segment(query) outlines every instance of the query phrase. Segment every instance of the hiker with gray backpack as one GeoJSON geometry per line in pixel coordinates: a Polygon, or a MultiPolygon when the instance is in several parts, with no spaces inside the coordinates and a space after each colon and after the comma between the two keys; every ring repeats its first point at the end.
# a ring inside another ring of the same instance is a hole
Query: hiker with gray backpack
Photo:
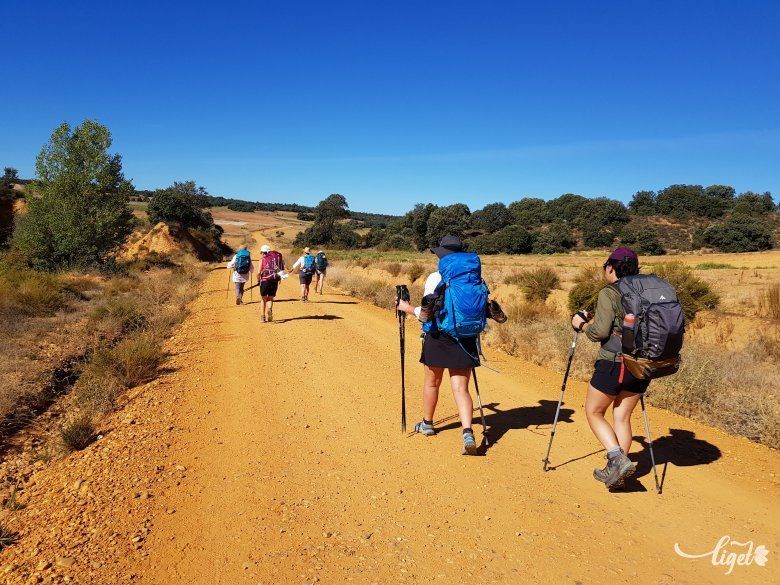
{"type": "Polygon", "coordinates": [[[316,255],[314,261],[316,274],[315,293],[323,294],[324,283],[329,262],[327,256],[323,250],[319,250],[316,255]]]}
{"type": "Polygon", "coordinates": [[[608,284],[600,291],[593,317],[583,310],[573,316],[571,324],[575,331],[601,344],[585,403],[586,416],[591,429],[607,452],[607,466],[593,471],[594,478],[603,483],[610,489],[622,486],[626,478],[634,473],[635,465],[627,458],[633,439],[630,416],[640,402],[644,416],[657,490],[660,492],[643,396],[652,379],[672,374],[679,369],[685,322],[682,307],[672,286],[655,274],[640,274],[637,254],[629,248],[619,246],[609,257],[603,266],[608,284]],[[613,412],[613,427],[607,422],[604,415],[611,405],[613,412]]]}
{"type": "MultiPolygon", "coordinates": [[[[452,391],[458,410],[462,427],[462,455],[477,455],[477,446],[472,428],[473,401],[469,392],[469,382],[473,373],[476,382],[475,368],[480,366],[479,336],[485,328],[489,310],[488,299],[489,291],[481,275],[481,263],[477,254],[465,252],[460,239],[454,236],[445,236],[437,247],[430,250],[439,257],[438,270],[427,277],[421,306],[414,306],[400,294],[396,300],[396,311],[400,314],[415,315],[423,324],[423,342],[420,360],[424,367],[423,404],[423,418],[413,429],[418,433],[431,437],[436,432],[433,424],[434,414],[445,369],[449,372],[452,391]]],[[[478,387],[476,387],[484,433],[485,423],[478,387]]]]}

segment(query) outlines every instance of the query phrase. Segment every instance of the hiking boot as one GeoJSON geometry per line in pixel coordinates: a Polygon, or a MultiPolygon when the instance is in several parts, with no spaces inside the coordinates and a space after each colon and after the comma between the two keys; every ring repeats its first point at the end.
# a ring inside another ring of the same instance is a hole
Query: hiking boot
{"type": "Polygon", "coordinates": [[[607,488],[611,488],[620,487],[623,483],[625,479],[634,473],[635,469],[634,465],[622,451],[618,455],[609,460],[605,469],[607,473],[604,482],[607,488]]]}
{"type": "Polygon", "coordinates": [[[307,298],[306,300],[306,297],[302,296],[301,298],[301,302],[306,302],[307,298]]]}
{"type": "Polygon", "coordinates": [[[266,317],[264,313],[261,317],[262,322],[265,323],[266,321],[266,317]]]}
{"type": "Polygon", "coordinates": [[[414,430],[416,432],[427,436],[431,436],[435,434],[435,430],[433,424],[428,424],[423,421],[416,423],[414,430]]]}
{"type": "Polygon", "coordinates": [[[473,432],[463,432],[463,442],[462,455],[477,455],[477,447],[473,432]]]}
{"type": "Polygon", "coordinates": [[[236,298],[236,305],[240,305],[242,304],[242,300],[240,298],[236,298]]]}
{"type": "MultiPolygon", "coordinates": [[[[609,466],[608,464],[602,469],[593,469],[593,477],[602,483],[606,483],[606,481],[609,475],[609,466]]],[[[632,463],[635,472],[637,464],[636,463],[632,463]]],[[[607,459],[606,455],[604,459],[607,459]]]]}

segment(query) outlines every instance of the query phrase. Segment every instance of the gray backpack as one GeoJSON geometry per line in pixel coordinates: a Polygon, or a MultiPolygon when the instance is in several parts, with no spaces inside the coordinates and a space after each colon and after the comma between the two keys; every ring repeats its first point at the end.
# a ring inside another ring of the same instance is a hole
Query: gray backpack
{"type": "Polygon", "coordinates": [[[623,346],[622,350],[625,364],[633,374],[641,379],[651,379],[675,373],[679,369],[680,361],[679,355],[683,344],[685,324],[684,312],[675,290],[668,282],[653,274],[621,277],[612,287],[620,293],[624,314],[633,313],[636,318],[633,333],[633,344],[630,339],[630,332],[623,331],[623,346]]]}

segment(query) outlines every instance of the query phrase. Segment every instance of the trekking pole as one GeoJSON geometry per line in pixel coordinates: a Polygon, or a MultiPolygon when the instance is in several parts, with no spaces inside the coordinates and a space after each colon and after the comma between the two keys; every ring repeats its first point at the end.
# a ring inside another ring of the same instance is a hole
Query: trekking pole
{"type": "Polygon", "coordinates": [[[475,368],[472,368],[472,374],[474,379],[475,387],[476,394],[481,418],[481,422],[483,430],[483,437],[486,447],[490,445],[488,437],[488,433],[486,425],[483,407],[479,390],[476,372],[475,368]]]}
{"type": "MultiPolygon", "coordinates": [[[[397,310],[396,312],[399,322],[400,361],[401,373],[401,427],[402,433],[406,433],[406,417],[405,394],[405,323],[406,313],[397,310]]],[[[406,285],[396,285],[396,291],[397,295],[396,302],[396,307],[402,299],[408,302],[410,299],[410,295],[406,285]]]]}
{"type": "Polygon", "coordinates": [[[249,288],[250,292],[250,302],[253,301],[253,274],[254,273],[250,272],[250,276],[249,280],[250,286],[249,288]]]}
{"type": "Polygon", "coordinates": [[[659,482],[654,455],[652,443],[651,434],[648,417],[646,411],[644,399],[644,395],[640,395],[640,400],[647,436],[647,438],[654,475],[657,492],[659,495],[661,492],[661,486],[659,482]]]}
{"type": "Polygon", "coordinates": [[[229,298],[230,287],[230,283],[232,274],[232,270],[228,272],[227,288],[226,293],[226,298],[229,298]]]}
{"type": "Polygon", "coordinates": [[[579,331],[575,331],[574,337],[570,349],[566,368],[562,384],[560,397],[557,407],[551,432],[546,455],[543,461],[543,470],[547,472],[549,463],[549,458],[560,412],[563,401],[565,390],[576,345],[579,333],[579,331]]]}

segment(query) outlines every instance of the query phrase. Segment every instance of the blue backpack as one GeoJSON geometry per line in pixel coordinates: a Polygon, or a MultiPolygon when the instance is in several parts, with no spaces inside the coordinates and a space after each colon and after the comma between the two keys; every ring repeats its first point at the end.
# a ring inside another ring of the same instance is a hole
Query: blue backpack
{"type": "Polygon", "coordinates": [[[304,256],[304,260],[301,272],[307,275],[313,274],[315,265],[315,261],[314,257],[309,254],[304,256]]]}
{"type": "Polygon", "coordinates": [[[250,272],[251,261],[250,252],[247,250],[241,250],[236,254],[235,265],[235,269],[238,274],[245,275],[250,272]]]}
{"type": "Polygon", "coordinates": [[[440,259],[438,269],[442,279],[436,290],[436,294],[440,296],[439,307],[435,314],[435,318],[422,326],[426,333],[436,330],[441,331],[456,340],[477,337],[486,328],[487,305],[489,290],[481,276],[481,261],[475,253],[458,252],[447,255],[440,259]]]}

